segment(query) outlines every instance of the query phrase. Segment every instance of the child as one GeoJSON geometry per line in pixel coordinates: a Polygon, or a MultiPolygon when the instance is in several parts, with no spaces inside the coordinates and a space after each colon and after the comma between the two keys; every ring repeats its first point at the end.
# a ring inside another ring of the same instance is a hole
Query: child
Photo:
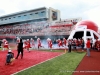
{"type": "Polygon", "coordinates": [[[15,58],[14,57],[14,53],[10,50],[9,50],[6,58],[6,62],[5,65],[12,65],[15,58]]]}

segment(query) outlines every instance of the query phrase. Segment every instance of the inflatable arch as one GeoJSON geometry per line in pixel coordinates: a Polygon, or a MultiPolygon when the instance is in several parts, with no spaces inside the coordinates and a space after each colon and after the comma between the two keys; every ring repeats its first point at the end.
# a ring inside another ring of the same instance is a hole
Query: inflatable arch
{"type": "Polygon", "coordinates": [[[84,39],[85,43],[86,42],[87,38],[93,39],[93,43],[97,40],[95,39],[100,39],[100,36],[98,32],[98,27],[94,22],[87,20],[83,21],[82,21],[76,24],[73,29],[72,32],[71,32],[69,37],[67,38],[70,39],[76,38],[76,39],[80,38],[84,39]]]}

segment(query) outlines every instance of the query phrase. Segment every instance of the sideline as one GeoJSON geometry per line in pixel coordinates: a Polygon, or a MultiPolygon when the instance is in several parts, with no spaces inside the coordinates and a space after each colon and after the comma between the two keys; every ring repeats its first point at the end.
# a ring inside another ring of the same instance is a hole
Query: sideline
{"type": "Polygon", "coordinates": [[[13,75],[23,71],[28,69],[32,67],[34,67],[43,63],[50,60],[60,56],[66,53],[63,53],[59,55],[52,58],[46,60],[37,64],[24,69],[19,71],[12,74],[10,75],[13,75]]]}

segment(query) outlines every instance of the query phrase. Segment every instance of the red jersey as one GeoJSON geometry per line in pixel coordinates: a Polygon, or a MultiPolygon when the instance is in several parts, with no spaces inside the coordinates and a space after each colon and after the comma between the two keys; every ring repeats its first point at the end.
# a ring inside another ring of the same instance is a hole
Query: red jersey
{"type": "Polygon", "coordinates": [[[30,41],[27,41],[27,47],[30,48],[30,41]]]}
{"type": "Polygon", "coordinates": [[[49,44],[50,48],[52,48],[52,41],[50,39],[49,44]]]}
{"type": "Polygon", "coordinates": [[[37,39],[38,46],[40,47],[41,45],[41,40],[39,39],[37,39]]]}
{"type": "Polygon", "coordinates": [[[8,46],[8,42],[6,40],[4,43],[4,48],[10,48],[8,46]]]}
{"type": "Polygon", "coordinates": [[[31,40],[31,46],[35,46],[34,40],[31,40]]]}
{"type": "Polygon", "coordinates": [[[67,40],[65,39],[63,39],[63,42],[66,47],[67,40]]]}
{"type": "Polygon", "coordinates": [[[89,48],[91,47],[90,42],[90,40],[87,40],[86,47],[89,48]]]}

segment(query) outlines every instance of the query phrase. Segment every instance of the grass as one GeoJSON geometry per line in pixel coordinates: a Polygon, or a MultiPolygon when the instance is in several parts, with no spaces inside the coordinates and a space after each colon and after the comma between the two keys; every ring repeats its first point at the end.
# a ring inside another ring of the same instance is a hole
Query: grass
{"type": "Polygon", "coordinates": [[[86,53],[84,52],[70,52],[72,53],[67,53],[53,59],[38,65],[31,68],[23,71],[16,74],[14,75],[72,75],[73,72],[77,67],[86,53]]]}
{"type": "Polygon", "coordinates": [[[3,49],[1,48],[0,48],[1,51],[3,49]]]}
{"type": "MultiPolygon", "coordinates": [[[[66,50],[60,50],[52,49],[52,51],[49,49],[39,49],[39,51],[43,51],[52,52],[64,52],[66,50]]],[[[31,50],[35,50],[37,49],[33,49],[31,50]]]]}

